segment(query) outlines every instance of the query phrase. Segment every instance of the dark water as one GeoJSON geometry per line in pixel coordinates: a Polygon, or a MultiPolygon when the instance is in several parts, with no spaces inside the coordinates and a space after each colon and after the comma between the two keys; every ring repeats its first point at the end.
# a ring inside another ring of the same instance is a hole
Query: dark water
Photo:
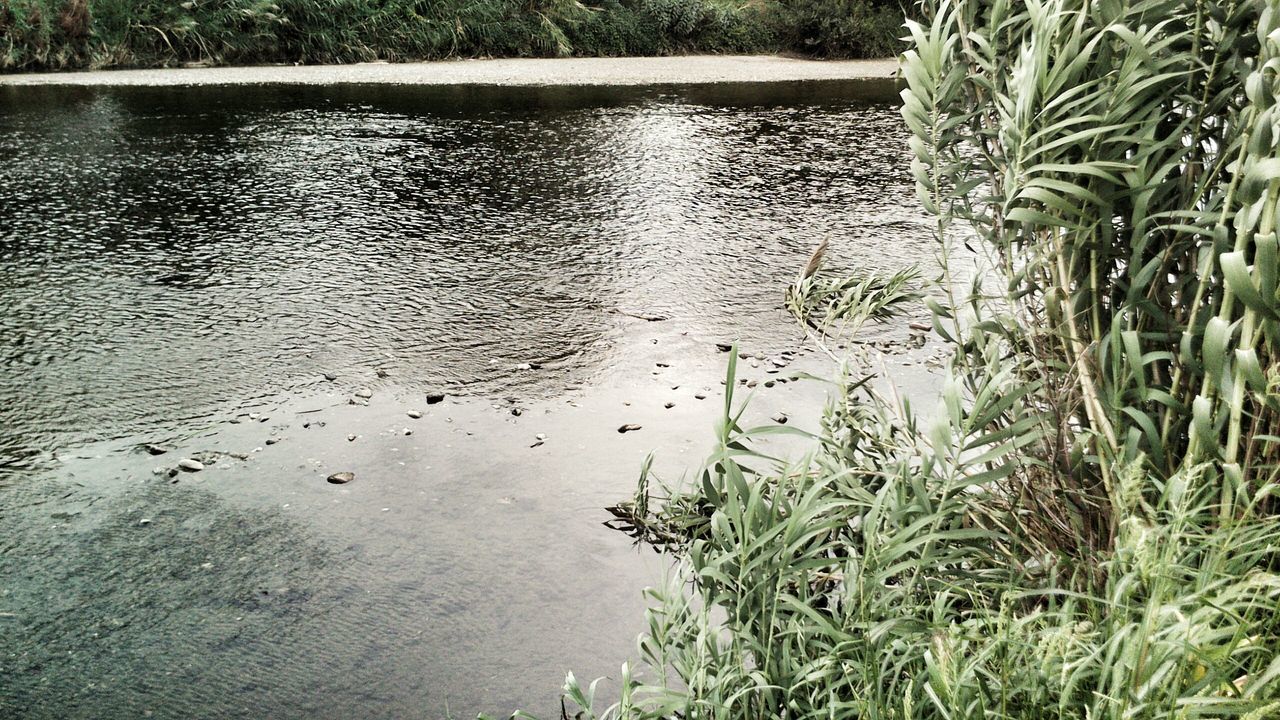
{"type": "MultiPolygon", "coordinates": [[[[551,718],[565,670],[587,678],[615,672],[643,623],[642,586],[656,582],[662,565],[599,525],[603,506],[624,498],[648,449],[665,450],[658,467],[671,479],[695,462],[716,411],[692,393],[719,394],[720,341],[737,340],[763,357],[796,344],[796,331],[779,310],[784,285],[825,237],[838,263],[886,270],[930,261],[933,245],[912,193],[904,131],[892,106],[868,101],[865,86],[830,83],[681,89],[236,88],[59,90],[0,88],[0,717],[461,717],[526,708],[551,718]],[[209,469],[173,484],[150,468],[191,452],[213,452],[209,469]],[[226,421],[251,407],[270,407],[270,423],[226,421]],[[175,451],[155,460],[134,448],[140,442],[169,442],[175,451]],[[323,482],[334,469],[355,470],[360,480],[341,488],[323,482]],[[372,407],[345,404],[353,389],[373,388],[372,407]],[[406,437],[406,407],[429,411],[406,437]],[[450,393],[442,405],[420,405],[428,388],[450,393]],[[644,433],[617,434],[621,422],[643,423],[644,433]],[[508,396],[526,411],[513,417],[508,396]]],[[[794,383],[770,390],[759,415],[817,405],[794,383]]]]}
{"type": "Polygon", "coordinates": [[[837,86],[727,91],[590,90],[289,89],[283,88],[89,91],[14,89],[0,95],[0,309],[0,466],[26,466],[65,445],[129,434],[157,423],[197,420],[225,404],[319,383],[323,373],[377,367],[416,385],[482,394],[530,380],[551,393],[608,373],[618,365],[619,310],[676,318],[693,337],[739,337],[759,345],[777,342],[779,322],[761,323],[761,313],[779,305],[780,289],[820,239],[830,236],[858,264],[895,268],[929,254],[909,185],[903,130],[894,110],[845,97],[837,86]],[[534,378],[511,370],[530,360],[551,366],[534,378]]]}

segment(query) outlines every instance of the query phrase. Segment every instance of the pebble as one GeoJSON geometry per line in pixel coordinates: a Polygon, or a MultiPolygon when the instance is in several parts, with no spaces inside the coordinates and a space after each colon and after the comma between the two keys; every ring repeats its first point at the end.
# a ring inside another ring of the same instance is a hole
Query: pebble
{"type": "Polygon", "coordinates": [[[415,410],[410,410],[406,413],[409,418],[415,419],[420,419],[423,415],[421,411],[415,410]]]}
{"type": "Polygon", "coordinates": [[[771,388],[775,386],[775,381],[773,380],[769,380],[764,383],[764,387],[769,388],[771,388]]]}
{"type": "Polygon", "coordinates": [[[184,458],[179,461],[178,466],[181,469],[188,472],[197,472],[204,469],[204,464],[194,459],[184,458]]]}
{"type": "Polygon", "coordinates": [[[327,481],[332,484],[345,484],[355,480],[355,475],[351,472],[338,472],[328,476],[327,481]]]}
{"type": "Polygon", "coordinates": [[[282,438],[274,437],[266,439],[265,444],[268,445],[273,445],[279,442],[282,438]]]}
{"type": "Polygon", "coordinates": [[[386,378],[389,376],[389,372],[387,370],[380,368],[375,370],[375,375],[379,378],[386,378]]]}
{"type": "Polygon", "coordinates": [[[666,409],[670,409],[674,407],[676,403],[672,402],[667,402],[663,405],[666,409]]]}
{"type": "Polygon", "coordinates": [[[913,330],[922,331],[928,331],[932,330],[932,326],[930,324],[915,322],[913,322],[908,324],[909,329],[913,330]]]}
{"type": "Polygon", "coordinates": [[[412,430],[408,428],[404,428],[402,433],[406,436],[409,436],[413,434],[412,430]]]}
{"type": "Polygon", "coordinates": [[[726,343],[716,343],[717,349],[722,352],[730,352],[733,348],[732,344],[726,343]]]}
{"type": "Polygon", "coordinates": [[[141,526],[147,526],[153,523],[150,518],[141,518],[138,523],[141,526]]]}
{"type": "Polygon", "coordinates": [[[705,394],[701,393],[695,393],[694,397],[699,400],[703,400],[707,397],[705,394]]]}
{"type": "Polygon", "coordinates": [[[327,372],[322,376],[326,380],[331,382],[337,380],[337,375],[333,373],[327,372]]]}
{"type": "Polygon", "coordinates": [[[159,476],[157,475],[162,475],[167,472],[167,468],[162,466],[158,466],[152,469],[153,474],[159,476]]]}
{"type": "Polygon", "coordinates": [[[535,435],[535,439],[539,441],[545,441],[547,438],[546,434],[543,433],[539,433],[535,435]]]}
{"type": "Polygon", "coordinates": [[[622,425],[618,429],[618,433],[625,433],[642,429],[642,425],[631,423],[622,425]]]}
{"type": "Polygon", "coordinates": [[[143,447],[151,455],[161,455],[169,452],[169,448],[158,445],[148,444],[143,447]]]}
{"type": "Polygon", "coordinates": [[[671,366],[667,363],[657,362],[659,363],[655,363],[656,367],[661,368],[668,368],[671,366]]]}
{"type": "Polygon", "coordinates": [[[361,388],[354,393],[355,397],[363,399],[368,399],[372,397],[372,391],[366,388],[361,388]]]}
{"type": "Polygon", "coordinates": [[[511,415],[518,417],[523,414],[523,410],[519,407],[515,407],[510,410],[511,415]]]}
{"type": "Polygon", "coordinates": [[[758,385],[758,381],[754,379],[751,379],[745,382],[746,387],[750,388],[754,388],[758,385]]]}
{"type": "Polygon", "coordinates": [[[525,371],[532,370],[532,365],[528,363],[520,363],[515,366],[517,370],[525,371]]]}
{"type": "Polygon", "coordinates": [[[432,392],[426,394],[426,402],[429,404],[436,404],[441,402],[446,398],[445,393],[441,392],[432,392]]]}
{"type": "Polygon", "coordinates": [[[350,442],[352,442],[356,440],[358,436],[354,434],[349,434],[346,439],[350,442]]]}
{"type": "Polygon", "coordinates": [[[788,421],[788,416],[782,413],[778,413],[771,418],[776,422],[780,424],[786,424],[788,421]]]}

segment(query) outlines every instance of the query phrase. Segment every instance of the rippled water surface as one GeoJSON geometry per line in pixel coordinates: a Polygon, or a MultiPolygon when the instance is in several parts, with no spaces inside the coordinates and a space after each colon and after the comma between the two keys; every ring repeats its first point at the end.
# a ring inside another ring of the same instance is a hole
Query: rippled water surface
{"type": "Polygon", "coordinates": [[[626,316],[611,311],[674,317],[692,334],[775,342],[779,323],[760,314],[777,306],[782,284],[822,237],[836,237],[857,263],[893,268],[928,253],[906,174],[903,130],[894,110],[849,99],[840,89],[770,89],[733,91],[604,90],[212,89],[95,92],[14,90],[0,96],[0,422],[0,463],[22,464],[69,443],[122,435],[153,423],[198,419],[224,404],[314,384],[326,373],[379,366],[405,381],[463,392],[497,391],[514,382],[538,382],[551,392],[611,371],[626,316]],[[510,371],[519,362],[544,362],[554,371],[529,378],[510,371]]]}
{"type": "MultiPolygon", "coordinates": [[[[555,717],[562,673],[614,674],[643,624],[641,587],[657,581],[663,562],[600,526],[604,506],[626,497],[642,457],[656,447],[668,478],[695,464],[715,412],[722,358],[714,344],[738,339],[758,357],[742,367],[763,383],[798,335],[779,308],[784,286],[823,238],[832,239],[832,257],[848,266],[893,269],[931,259],[932,244],[911,190],[904,130],[893,107],[868,101],[864,87],[836,83],[685,88],[518,89],[378,88],[0,89],[0,714],[36,717],[461,717],[524,708],[555,717]],[[185,454],[204,453],[209,468],[197,474],[154,474],[185,454]],[[355,470],[358,480],[342,487],[323,482],[332,470],[355,470]],[[169,443],[173,451],[153,459],[137,447],[144,442],[169,443]],[[372,405],[346,402],[359,386],[374,391],[372,405]],[[422,405],[424,390],[448,392],[446,403],[422,405]],[[621,422],[643,424],[644,432],[616,433],[621,422]]],[[[759,412],[813,410],[821,397],[792,383],[769,389],[759,412]]]]}

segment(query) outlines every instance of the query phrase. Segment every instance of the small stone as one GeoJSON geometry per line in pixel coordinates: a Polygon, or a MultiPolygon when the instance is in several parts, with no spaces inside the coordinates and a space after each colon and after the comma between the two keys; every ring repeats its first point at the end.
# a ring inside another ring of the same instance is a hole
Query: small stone
{"type": "Polygon", "coordinates": [[[162,466],[158,466],[152,469],[153,474],[158,476],[166,473],[168,469],[162,466]]]}
{"type": "Polygon", "coordinates": [[[625,433],[642,429],[642,425],[631,423],[622,425],[618,429],[618,433],[625,433]]]}
{"type": "Polygon", "coordinates": [[[281,438],[275,437],[270,437],[265,442],[266,445],[273,445],[280,442],[281,438]]]}
{"type": "Polygon", "coordinates": [[[163,446],[152,444],[148,444],[143,447],[149,454],[155,456],[164,454],[169,452],[169,448],[163,446]]]}
{"type": "Polygon", "coordinates": [[[413,434],[412,430],[408,428],[404,428],[402,433],[406,436],[409,436],[413,434]]]}
{"type": "Polygon", "coordinates": [[[914,330],[927,332],[932,330],[932,326],[929,324],[916,322],[912,322],[908,324],[909,329],[914,330]]]}
{"type": "Polygon", "coordinates": [[[776,422],[780,424],[786,424],[788,421],[788,416],[782,413],[778,413],[771,418],[776,422]]]}
{"type": "Polygon", "coordinates": [[[357,438],[358,436],[355,434],[349,434],[346,439],[350,442],[354,442],[357,438]]]}
{"type": "Polygon", "coordinates": [[[337,375],[330,372],[326,372],[323,376],[325,380],[332,382],[337,379],[337,375]]]}
{"type": "Polygon", "coordinates": [[[345,484],[355,480],[355,475],[351,472],[337,472],[327,477],[327,482],[333,484],[345,484]]]}
{"type": "Polygon", "coordinates": [[[513,407],[510,411],[511,415],[518,417],[523,414],[523,410],[518,407],[513,407]]]}
{"type": "Polygon", "coordinates": [[[671,366],[670,365],[666,363],[658,362],[659,363],[655,363],[656,367],[661,368],[668,368],[671,366]]]}
{"type": "Polygon", "coordinates": [[[732,351],[733,347],[731,343],[716,343],[717,349],[722,352],[728,352],[732,351]]]}
{"type": "Polygon", "coordinates": [[[674,407],[676,403],[672,402],[667,402],[663,405],[666,409],[670,409],[674,407]]]}
{"type": "Polygon", "coordinates": [[[545,441],[547,438],[546,434],[543,433],[539,433],[535,435],[535,439],[539,441],[545,441]]]}
{"type": "Polygon", "coordinates": [[[788,363],[786,361],[779,359],[774,359],[771,361],[774,366],[778,368],[782,368],[786,367],[788,363]]]}
{"type": "Polygon", "coordinates": [[[695,393],[694,397],[699,400],[704,400],[707,396],[703,393],[695,393]]]}
{"type": "Polygon", "coordinates": [[[141,526],[147,526],[153,523],[150,518],[141,518],[138,523],[141,526]]]}
{"type": "Polygon", "coordinates": [[[515,366],[517,370],[525,371],[532,370],[532,365],[528,363],[520,363],[515,366]]]}
{"type": "Polygon", "coordinates": [[[197,472],[204,469],[204,464],[194,459],[184,458],[179,461],[178,466],[180,469],[188,472],[197,472]]]}
{"type": "Polygon", "coordinates": [[[771,388],[775,386],[775,381],[773,380],[769,380],[764,383],[764,387],[769,388],[771,388]]]}
{"type": "Polygon", "coordinates": [[[270,417],[266,416],[261,416],[258,418],[258,422],[264,423],[268,421],[270,417]]]}
{"type": "Polygon", "coordinates": [[[409,418],[415,419],[419,419],[423,417],[422,411],[414,410],[410,410],[406,413],[409,418]]]}
{"type": "Polygon", "coordinates": [[[379,378],[386,378],[389,376],[389,372],[387,370],[380,368],[375,370],[375,375],[379,378]]]}
{"type": "Polygon", "coordinates": [[[758,385],[758,381],[754,379],[750,379],[745,383],[746,387],[750,388],[754,388],[758,385]]]}
{"type": "Polygon", "coordinates": [[[361,388],[356,390],[354,394],[356,398],[364,399],[368,399],[372,397],[372,391],[366,388],[361,388]]]}
{"type": "Polygon", "coordinates": [[[426,394],[426,402],[429,404],[436,404],[442,402],[445,398],[445,393],[441,392],[432,392],[426,394]]]}
{"type": "Polygon", "coordinates": [[[741,359],[745,360],[750,358],[749,354],[745,352],[742,352],[738,353],[738,358],[741,359]]]}

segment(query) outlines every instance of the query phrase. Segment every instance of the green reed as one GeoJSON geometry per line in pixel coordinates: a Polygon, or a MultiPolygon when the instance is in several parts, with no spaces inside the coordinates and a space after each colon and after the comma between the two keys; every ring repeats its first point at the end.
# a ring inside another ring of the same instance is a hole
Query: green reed
{"type": "MultiPolygon", "coordinates": [[[[565,694],[590,718],[1125,718],[1280,718],[1280,360],[1280,298],[1276,232],[1280,170],[1280,8],[1262,0],[957,0],[929,4],[922,23],[907,23],[913,45],[904,58],[904,106],[920,200],[935,220],[942,272],[922,289],[937,338],[951,351],[936,410],[921,416],[875,392],[876,383],[852,374],[867,358],[846,358],[808,455],[788,461],[765,456],[759,440],[794,428],[742,428],[730,363],[725,411],[713,452],[691,481],[662,490],[646,476],[639,497],[617,509],[641,537],[672,550],[680,564],[670,583],[652,591],[647,631],[638,641],[643,670],[623,669],[621,693],[608,704],[570,677],[565,694]]],[[[860,327],[916,301],[909,278],[832,278],[819,269],[820,255],[790,288],[788,304],[818,344],[838,327],[860,327]]]]}

